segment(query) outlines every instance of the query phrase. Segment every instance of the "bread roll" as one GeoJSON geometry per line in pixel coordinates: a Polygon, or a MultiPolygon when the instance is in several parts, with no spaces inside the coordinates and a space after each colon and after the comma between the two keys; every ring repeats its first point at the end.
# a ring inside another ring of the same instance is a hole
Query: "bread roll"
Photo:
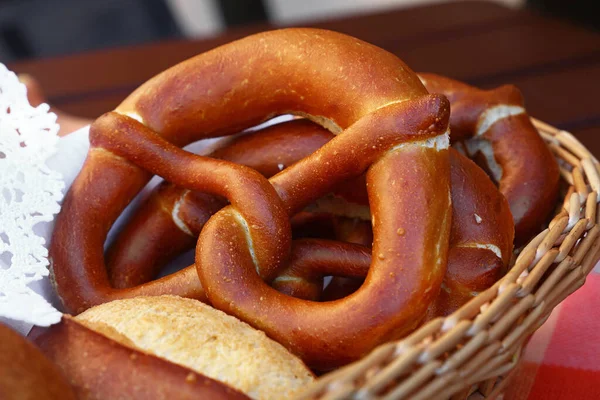
{"type": "Polygon", "coordinates": [[[228,384],[255,399],[281,399],[290,398],[315,378],[305,365],[278,343],[268,338],[265,334],[230,316],[198,301],[172,296],[140,297],[110,302],[92,308],[77,316],[75,320],[91,329],[99,331],[117,341],[191,369],[206,376],[228,384]]]}
{"type": "Polygon", "coordinates": [[[74,390],[77,400],[193,400],[200,399],[223,400],[249,400],[249,397],[225,384],[218,382],[184,367],[155,356],[136,350],[128,340],[113,331],[111,335],[127,345],[123,345],[105,336],[110,330],[109,325],[104,326],[103,334],[98,333],[78,323],[71,316],[64,316],[61,322],[48,328],[34,328],[29,337],[36,343],[46,356],[56,364],[68,379],[74,390]]]}

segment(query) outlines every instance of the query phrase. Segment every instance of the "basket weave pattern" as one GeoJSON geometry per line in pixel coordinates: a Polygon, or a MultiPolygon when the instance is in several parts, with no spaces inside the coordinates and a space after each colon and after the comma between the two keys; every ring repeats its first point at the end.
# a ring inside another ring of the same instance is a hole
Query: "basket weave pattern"
{"type": "Polygon", "coordinates": [[[584,284],[586,278],[600,257],[599,222],[600,165],[591,153],[569,133],[532,119],[534,124],[558,160],[562,178],[568,187],[565,197],[548,227],[534,238],[513,258],[509,272],[493,286],[480,294],[450,316],[433,320],[402,340],[383,344],[359,361],[320,378],[301,395],[300,399],[409,399],[413,400],[436,399],[491,399],[502,392],[517,364],[528,339],[546,320],[559,303],[584,284]]]}

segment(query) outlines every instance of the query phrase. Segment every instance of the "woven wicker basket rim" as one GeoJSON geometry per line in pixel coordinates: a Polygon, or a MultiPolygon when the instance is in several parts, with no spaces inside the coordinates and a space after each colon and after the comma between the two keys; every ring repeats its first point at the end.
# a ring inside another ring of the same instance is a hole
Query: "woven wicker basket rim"
{"type": "Polygon", "coordinates": [[[508,273],[493,286],[480,294],[448,317],[434,319],[403,339],[383,344],[362,359],[321,377],[300,395],[298,399],[472,399],[493,398],[505,388],[531,335],[543,324],[555,307],[569,295],[580,288],[600,257],[600,212],[598,203],[600,190],[600,163],[572,134],[532,118],[532,122],[559,162],[562,179],[569,187],[557,208],[557,213],[548,226],[515,255],[508,273]]]}

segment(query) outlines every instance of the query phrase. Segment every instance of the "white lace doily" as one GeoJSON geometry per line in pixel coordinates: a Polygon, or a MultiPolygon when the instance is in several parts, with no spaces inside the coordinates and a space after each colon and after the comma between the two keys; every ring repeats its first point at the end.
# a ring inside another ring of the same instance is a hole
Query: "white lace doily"
{"type": "Polygon", "coordinates": [[[53,220],[55,214],[59,212],[59,203],[63,196],[64,183],[61,174],[49,168],[46,163],[50,156],[56,151],[58,127],[55,115],[49,112],[49,105],[43,104],[34,108],[28,103],[25,86],[19,82],[17,76],[0,63],[0,316],[37,325],[45,326],[58,322],[62,314],[51,306],[49,302],[31,288],[30,284],[48,275],[47,251],[44,238],[36,233],[39,224],[53,220]]]}

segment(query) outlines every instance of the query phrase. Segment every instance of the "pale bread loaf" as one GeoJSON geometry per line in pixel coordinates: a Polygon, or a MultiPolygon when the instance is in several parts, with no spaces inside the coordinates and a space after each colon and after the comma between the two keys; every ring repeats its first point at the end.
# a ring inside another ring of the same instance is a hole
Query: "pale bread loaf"
{"type": "Polygon", "coordinates": [[[291,397],[313,380],[314,376],[304,364],[282,346],[269,338],[262,332],[237,319],[198,301],[171,296],[141,297],[110,302],[89,309],[76,317],[76,321],[120,343],[184,366],[238,389],[255,399],[282,399],[291,397]]]}

